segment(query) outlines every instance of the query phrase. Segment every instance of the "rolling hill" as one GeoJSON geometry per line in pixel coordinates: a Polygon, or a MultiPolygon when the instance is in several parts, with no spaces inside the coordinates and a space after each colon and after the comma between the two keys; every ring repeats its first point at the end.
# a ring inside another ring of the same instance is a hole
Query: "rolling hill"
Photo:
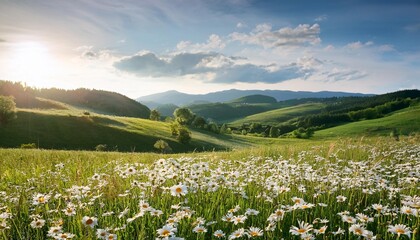
{"type": "Polygon", "coordinates": [[[304,103],[306,104],[301,104],[294,106],[276,109],[252,115],[247,116],[239,120],[234,121],[229,124],[233,126],[238,126],[242,124],[247,123],[257,122],[263,124],[275,125],[289,120],[296,117],[317,113],[323,110],[326,106],[326,104],[320,103],[304,103]]]}
{"type": "Polygon", "coordinates": [[[150,114],[150,109],[136,101],[118,93],[92,89],[93,90],[87,89],[66,90],[53,88],[51,89],[37,89],[24,86],[20,82],[0,81],[0,95],[14,96],[17,107],[24,108],[53,109],[59,109],[63,107],[62,103],[68,104],[86,111],[110,115],[135,117],[144,118],[149,118],[150,114]]]}
{"type": "Polygon", "coordinates": [[[316,131],[315,136],[316,139],[329,138],[345,137],[364,136],[378,136],[376,135],[386,136],[390,134],[393,129],[395,129],[403,135],[407,135],[420,132],[420,105],[419,104],[397,111],[382,118],[360,121],[346,124],[322,130],[316,131]]]}
{"type": "Polygon", "coordinates": [[[250,95],[235,99],[232,100],[227,103],[237,103],[248,104],[267,103],[275,103],[278,101],[273,97],[257,94],[255,95],[250,95]]]}

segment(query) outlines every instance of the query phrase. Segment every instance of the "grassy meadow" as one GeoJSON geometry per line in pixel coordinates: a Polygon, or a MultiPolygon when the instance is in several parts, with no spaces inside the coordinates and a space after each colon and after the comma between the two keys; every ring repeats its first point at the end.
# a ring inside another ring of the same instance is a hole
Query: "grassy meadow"
{"type": "Polygon", "coordinates": [[[142,153],[0,149],[0,239],[248,239],[419,239],[420,219],[418,213],[420,206],[419,172],[420,148],[418,136],[409,136],[396,141],[389,137],[356,138],[322,141],[298,141],[293,144],[273,145],[265,147],[253,147],[227,152],[211,152],[165,155],[142,153]]]}

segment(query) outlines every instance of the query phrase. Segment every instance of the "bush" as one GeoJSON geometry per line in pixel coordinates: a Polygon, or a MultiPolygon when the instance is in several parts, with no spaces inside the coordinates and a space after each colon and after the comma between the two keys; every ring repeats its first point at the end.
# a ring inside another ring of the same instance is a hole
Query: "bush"
{"type": "Polygon", "coordinates": [[[178,129],[178,134],[177,139],[180,143],[185,144],[189,143],[191,141],[191,137],[190,133],[187,128],[183,127],[183,128],[178,129]]]}
{"type": "Polygon", "coordinates": [[[95,149],[97,151],[107,151],[107,145],[105,144],[100,144],[96,146],[95,149]]]}
{"type": "Polygon", "coordinates": [[[5,124],[16,118],[16,105],[13,98],[14,97],[0,96],[0,125],[5,124]]]}
{"type": "Polygon", "coordinates": [[[28,143],[26,144],[21,144],[20,147],[22,149],[36,149],[37,147],[35,143],[28,143]]]}
{"type": "Polygon", "coordinates": [[[154,149],[155,148],[161,152],[162,153],[171,153],[172,151],[172,149],[166,141],[160,139],[159,141],[158,139],[154,145],[154,149]]]}
{"type": "Polygon", "coordinates": [[[151,111],[150,116],[149,118],[151,119],[149,120],[158,121],[160,120],[160,114],[158,110],[155,109],[151,111]]]}

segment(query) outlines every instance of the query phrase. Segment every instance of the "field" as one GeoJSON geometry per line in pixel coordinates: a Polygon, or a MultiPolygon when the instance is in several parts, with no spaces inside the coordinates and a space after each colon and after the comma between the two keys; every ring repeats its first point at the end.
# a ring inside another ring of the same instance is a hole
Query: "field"
{"type": "Polygon", "coordinates": [[[393,129],[397,129],[401,134],[408,135],[414,133],[418,133],[420,130],[420,105],[417,104],[408,108],[398,111],[387,116],[382,118],[377,119],[360,121],[322,130],[316,132],[316,138],[320,139],[327,138],[345,137],[354,136],[376,136],[380,135],[385,136],[390,134],[393,129]]]}
{"type": "Polygon", "coordinates": [[[412,136],[396,141],[389,137],[359,138],[323,141],[302,141],[291,144],[244,149],[228,152],[213,152],[170,155],[161,155],[149,153],[131,153],[41,150],[0,149],[0,239],[219,239],[398,239],[419,239],[420,219],[418,213],[420,206],[420,146],[418,137],[412,136]]]}
{"type": "Polygon", "coordinates": [[[305,114],[309,114],[319,112],[325,107],[325,104],[319,103],[309,103],[305,104],[302,104],[290,107],[287,107],[256,114],[245,117],[239,120],[230,123],[235,126],[238,126],[244,123],[249,123],[256,122],[264,124],[275,124],[280,122],[284,122],[296,117],[300,116],[304,116],[305,114]]]}

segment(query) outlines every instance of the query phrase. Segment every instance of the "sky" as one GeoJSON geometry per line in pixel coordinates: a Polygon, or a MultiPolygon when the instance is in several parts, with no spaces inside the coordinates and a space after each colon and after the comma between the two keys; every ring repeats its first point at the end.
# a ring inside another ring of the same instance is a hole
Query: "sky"
{"type": "Polygon", "coordinates": [[[369,93],[384,93],[404,89],[420,89],[420,2],[416,0],[348,0],[344,1],[338,0],[297,0],[293,1],[271,0],[260,1],[254,0],[79,0],[0,0],[0,79],[21,82],[37,88],[92,88],[118,92],[133,98],[155,93],[171,90],[197,94],[230,89],[262,89],[308,91],[339,91],[369,93]]]}

